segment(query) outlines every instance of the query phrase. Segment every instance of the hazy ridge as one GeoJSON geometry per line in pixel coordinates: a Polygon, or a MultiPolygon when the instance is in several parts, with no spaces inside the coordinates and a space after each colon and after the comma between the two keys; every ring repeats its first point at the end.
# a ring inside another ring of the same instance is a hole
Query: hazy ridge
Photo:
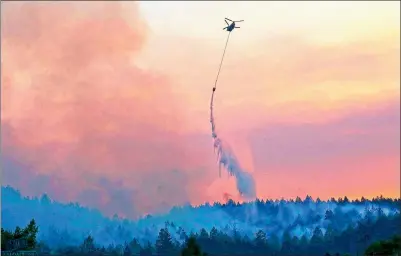
{"type": "Polygon", "coordinates": [[[2,228],[12,230],[17,226],[24,226],[34,217],[39,227],[39,240],[43,241],[50,246],[73,245],[79,245],[87,235],[91,234],[99,245],[120,244],[131,240],[135,237],[142,243],[149,241],[154,242],[160,229],[167,227],[174,239],[183,243],[183,233],[197,232],[203,228],[209,231],[215,227],[229,234],[235,230],[239,231],[244,235],[253,237],[258,230],[263,230],[268,236],[277,235],[280,239],[285,231],[290,232],[291,235],[300,237],[304,235],[310,239],[315,228],[319,226],[324,234],[328,228],[341,231],[367,218],[374,220],[383,215],[396,218],[400,216],[401,199],[389,199],[380,197],[370,200],[365,199],[350,201],[346,198],[334,199],[328,201],[314,200],[308,196],[303,200],[299,198],[295,200],[257,200],[253,202],[240,204],[230,200],[226,204],[214,203],[213,205],[207,204],[195,207],[189,205],[172,208],[169,213],[155,216],[150,215],[134,220],[124,219],[117,216],[110,218],[103,215],[100,211],[81,206],[77,203],[64,204],[51,200],[46,194],[39,198],[24,197],[14,188],[8,186],[1,188],[2,206],[2,228]]]}

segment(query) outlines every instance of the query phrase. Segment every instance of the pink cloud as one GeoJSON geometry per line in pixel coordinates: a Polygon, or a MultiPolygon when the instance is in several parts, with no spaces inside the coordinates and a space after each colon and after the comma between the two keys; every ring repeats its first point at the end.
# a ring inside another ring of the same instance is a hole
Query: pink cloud
{"type": "MultiPolygon", "coordinates": [[[[31,172],[50,178],[45,188],[54,191],[64,187],[71,188],[66,197],[63,193],[54,192],[66,200],[73,200],[84,187],[99,187],[96,177],[107,177],[112,183],[123,179],[123,186],[139,186],[147,176],[156,181],[160,175],[164,183],[170,178],[162,173],[176,169],[196,172],[205,168],[205,163],[197,154],[213,156],[193,147],[191,140],[180,136],[180,129],[186,122],[180,100],[172,91],[168,78],[158,73],[138,68],[130,60],[140,49],[146,39],[146,28],[140,19],[128,21],[124,20],[118,3],[93,3],[84,15],[78,12],[80,3],[40,4],[30,2],[17,5],[7,3],[4,7],[2,48],[5,53],[2,80],[3,91],[2,96],[2,124],[7,125],[6,136],[3,131],[3,148],[6,153],[32,167],[31,172]],[[62,185],[54,186],[56,181],[62,185]]],[[[166,193],[148,194],[155,205],[167,199],[166,193]]],[[[197,188],[183,188],[183,200],[188,200],[186,195],[197,188]]],[[[201,175],[188,174],[200,181],[205,180],[201,175]]],[[[184,202],[179,198],[171,199],[176,203],[184,202]]],[[[18,186],[28,186],[26,179],[18,186]]]]}
{"type": "MultiPolygon", "coordinates": [[[[4,161],[4,182],[20,188],[23,193],[34,194],[49,193],[51,197],[62,201],[78,200],[84,204],[99,208],[109,215],[115,212],[128,216],[164,210],[171,206],[187,202],[198,203],[208,200],[221,200],[223,192],[235,196],[236,191],[231,181],[216,182],[218,174],[210,136],[207,109],[211,89],[209,85],[216,72],[207,56],[216,51],[205,43],[164,41],[160,51],[155,48],[155,66],[163,67],[163,71],[144,69],[135,64],[148,39],[147,26],[140,16],[135,3],[130,3],[130,14],[126,16],[123,8],[117,2],[81,3],[20,3],[2,3],[2,157],[4,161]],[[192,51],[197,53],[197,66],[188,67],[188,63],[193,63],[192,51]],[[172,51],[180,49],[179,54],[173,56],[172,51]]],[[[356,113],[346,108],[341,111],[331,111],[332,121],[315,122],[320,118],[308,119],[310,124],[303,123],[306,104],[314,117],[322,115],[323,111],[306,102],[286,102],[268,109],[261,102],[285,93],[290,94],[302,87],[334,77],[338,80],[355,79],[378,81],[381,77],[393,81],[397,63],[392,55],[397,48],[382,55],[368,47],[360,49],[361,45],[353,45],[342,48],[315,48],[299,39],[279,39],[267,42],[272,56],[261,55],[256,59],[239,54],[237,58],[246,58],[251,65],[240,65],[237,59],[227,63],[224,86],[219,87],[217,114],[218,129],[224,130],[223,137],[233,137],[234,150],[254,171],[261,196],[291,196],[294,190],[283,191],[277,188],[292,187],[297,180],[302,191],[322,192],[322,196],[346,191],[357,194],[356,189],[344,190],[342,179],[356,180],[358,173],[352,159],[368,159],[376,164],[358,166],[367,170],[370,186],[358,186],[360,194],[381,192],[387,183],[391,195],[396,186],[383,176],[378,187],[374,187],[375,171],[382,166],[387,177],[395,177],[395,166],[392,162],[400,148],[392,143],[400,138],[395,131],[399,128],[399,101],[387,107],[374,106],[356,113]],[[317,173],[321,180],[336,176],[336,185],[327,190],[305,178],[317,173]],[[337,167],[348,171],[333,174],[337,167]]],[[[379,102],[387,102],[392,96],[385,95],[379,102]]],[[[362,97],[360,102],[353,102],[352,107],[366,100],[362,97]]]]}

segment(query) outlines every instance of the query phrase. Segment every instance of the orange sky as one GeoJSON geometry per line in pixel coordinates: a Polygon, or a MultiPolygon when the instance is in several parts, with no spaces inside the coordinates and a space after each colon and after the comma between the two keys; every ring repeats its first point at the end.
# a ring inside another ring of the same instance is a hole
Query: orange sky
{"type": "Polygon", "coordinates": [[[52,198],[63,201],[78,201],[85,205],[98,207],[108,214],[117,212],[127,216],[162,210],[176,204],[223,200],[225,192],[236,198],[235,180],[224,175],[219,178],[211,137],[208,108],[211,93],[226,37],[224,17],[246,20],[231,36],[219,81],[215,102],[217,128],[220,134],[231,146],[241,162],[255,176],[258,197],[281,198],[310,195],[322,198],[345,196],[399,196],[400,178],[400,98],[400,2],[394,2],[298,2],[296,8],[286,2],[149,2],[3,2],[1,12],[2,32],[1,113],[2,133],[3,183],[13,185],[29,196],[47,192],[52,198]]]}

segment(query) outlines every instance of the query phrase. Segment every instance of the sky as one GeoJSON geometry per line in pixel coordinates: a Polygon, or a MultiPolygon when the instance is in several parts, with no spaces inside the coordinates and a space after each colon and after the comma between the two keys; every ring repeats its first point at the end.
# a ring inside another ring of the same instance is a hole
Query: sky
{"type": "Polygon", "coordinates": [[[219,178],[216,158],[214,154],[209,119],[209,102],[227,35],[223,17],[246,20],[231,34],[215,97],[215,116],[218,133],[231,147],[244,167],[255,177],[258,198],[292,198],[309,195],[323,199],[344,196],[350,197],[399,196],[400,176],[400,1],[284,2],[261,1],[257,2],[180,1],[106,2],[1,2],[1,118],[2,184],[17,187],[24,195],[37,196],[46,193],[53,199],[63,202],[76,201],[86,206],[99,208],[103,213],[134,217],[144,214],[162,212],[175,205],[222,201],[229,197],[240,201],[234,178],[223,175],[219,178]]]}

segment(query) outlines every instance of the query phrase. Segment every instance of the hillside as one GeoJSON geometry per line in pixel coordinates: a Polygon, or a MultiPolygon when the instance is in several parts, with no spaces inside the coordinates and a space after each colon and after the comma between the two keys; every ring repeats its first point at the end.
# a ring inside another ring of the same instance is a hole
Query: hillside
{"type": "MultiPolygon", "coordinates": [[[[2,205],[2,227],[6,230],[14,230],[16,226],[26,226],[33,217],[39,227],[38,240],[53,248],[80,245],[87,236],[91,235],[98,246],[106,247],[112,244],[116,245],[131,241],[135,238],[143,245],[149,242],[154,243],[157,239],[161,229],[166,230],[177,244],[182,244],[188,237],[191,232],[210,235],[214,233],[234,238],[238,236],[249,241],[265,237],[268,242],[275,243],[277,248],[285,246],[287,240],[296,239],[300,241],[304,240],[312,242],[319,237],[329,240],[330,236],[354,236],[356,243],[361,243],[363,248],[367,246],[364,240],[374,241],[389,238],[393,235],[400,233],[399,225],[400,217],[400,199],[394,200],[380,197],[370,200],[364,199],[351,201],[346,198],[334,199],[328,201],[314,200],[309,196],[304,199],[288,200],[257,200],[251,203],[240,204],[230,200],[225,204],[202,205],[196,207],[188,205],[171,209],[169,213],[163,215],[153,216],[149,215],[136,220],[123,219],[116,216],[109,218],[103,215],[97,210],[83,207],[76,203],[63,204],[52,200],[44,194],[41,198],[31,198],[22,196],[19,192],[11,187],[1,187],[2,205]]],[[[354,250],[358,245],[350,245],[340,248],[343,251],[354,250]]],[[[348,239],[344,237],[342,243],[348,239]]]]}

